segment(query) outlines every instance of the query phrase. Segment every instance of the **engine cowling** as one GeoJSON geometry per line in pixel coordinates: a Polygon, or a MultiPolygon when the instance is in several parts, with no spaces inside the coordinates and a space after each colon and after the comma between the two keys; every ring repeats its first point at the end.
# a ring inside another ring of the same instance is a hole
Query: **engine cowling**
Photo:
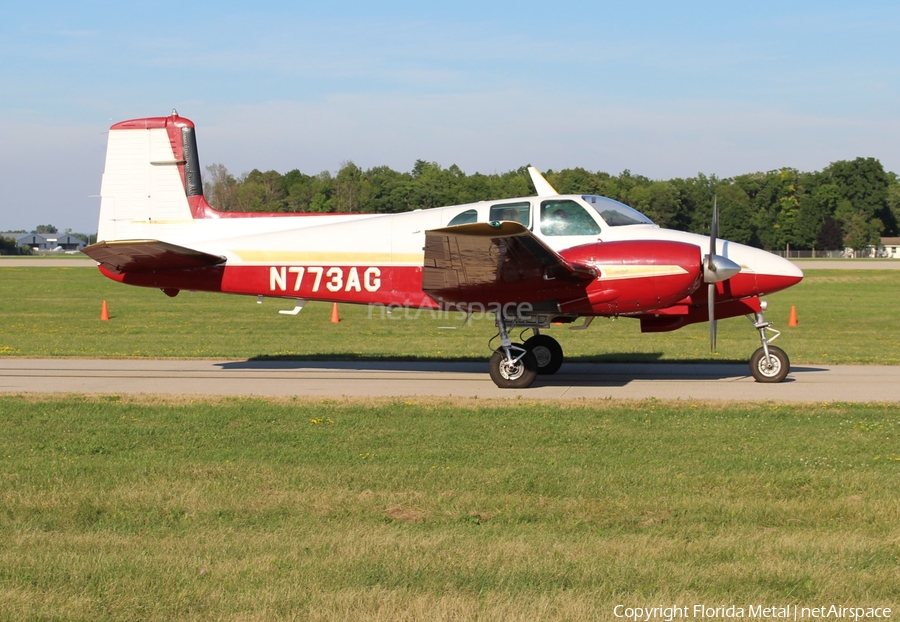
{"type": "Polygon", "coordinates": [[[560,253],[568,262],[596,270],[598,276],[585,290],[585,296],[574,300],[560,301],[560,310],[564,312],[598,315],[635,314],[668,307],[688,296],[701,285],[703,277],[701,251],[696,245],[681,242],[648,240],[635,240],[588,244],[564,250],[560,253]]]}

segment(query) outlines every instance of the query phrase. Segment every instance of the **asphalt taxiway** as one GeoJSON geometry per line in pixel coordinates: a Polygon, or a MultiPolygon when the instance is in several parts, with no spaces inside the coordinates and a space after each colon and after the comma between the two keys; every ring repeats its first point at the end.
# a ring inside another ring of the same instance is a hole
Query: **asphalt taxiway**
{"type": "Polygon", "coordinates": [[[753,381],[746,364],[652,364],[578,363],[565,364],[557,375],[539,377],[531,388],[519,390],[498,389],[489,378],[486,363],[201,360],[141,359],[137,360],[0,358],[0,393],[141,394],[281,397],[297,396],[332,398],[405,396],[550,399],[647,399],[812,402],[900,402],[900,366],[841,365],[795,365],[785,383],[763,384],[753,381]]]}

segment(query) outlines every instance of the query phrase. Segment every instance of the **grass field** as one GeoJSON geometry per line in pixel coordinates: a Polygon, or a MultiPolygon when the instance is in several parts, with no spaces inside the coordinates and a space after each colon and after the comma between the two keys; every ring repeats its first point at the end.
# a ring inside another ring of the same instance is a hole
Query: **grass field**
{"type": "Polygon", "coordinates": [[[0,445],[0,620],[612,620],[614,606],[717,606],[788,605],[897,606],[900,589],[900,443],[900,415],[893,406],[830,404],[800,406],[680,404],[659,402],[541,403],[410,401],[157,401],[107,396],[77,400],[0,396],[3,430],[0,445]]]}
{"type": "MultiPolygon", "coordinates": [[[[412,401],[208,400],[106,396],[48,397],[0,395],[0,620],[614,620],[614,606],[891,606],[900,611],[900,413],[895,405],[841,404],[763,405],[645,402],[412,401]]],[[[277,314],[289,302],[185,293],[171,300],[158,291],[113,284],[89,268],[0,268],[0,356],[485,359],[493,326],[488,318],[463,328],[458,318],[385,319],[345,304],[340,325],[329,323],[330,304],[311,304],[296,318],[277,314]],[[102,299],[110,303],[111,322],[98,320],[102,299]]],[[[778,342],[796,363],[900,363],[896,317],[900,271],[813,271],[796,287],[770,298],[769,318],[785,333],[778,342]],[[800,327],[786,327],[790,305],[798,307],[800,327]]],[[[750,323],[740,317],[719,323],[719,355],[709,356],[705,324],[666,334],[640,335],[638,322],[599,320],[585,333],[554,329],[570,360],[745,360],[758,344],[750,323]]]]}
{"type": "MultiPolygon", "coordinates": [[[[486,360],[489,355],[488,341],[494,332],[492,319],[476,320],[464,327],[458,313],[435,319],[428,311],[400,313],[392,319],[377,309],[342,304],[340,325],[329,323],[331,304],[310,303],[297,318],[278,314],[276,310],[291,308],[292,302],[270,299],[257,306],[254,298],[183,292],[173,299],[156,290],[124,286],[108,280],[91,268],[66,268],[0,268],[0,355],[16,356],[252,358],[256,357],[486,360]],[[99,322],[101,301],[108,300],[112,321],[99,322]]],[[[867,363],[900,364],[900,329],[896,320],[900,271],[811,270],[798,286],[770,297],[768,317],[784,333],[778,342],[795,363],[867,363]],[[790,306],[798,307],[799,327],[787,328],[790,306]]],[[[561,341],[568,360],[675,361],[746,361],[759,344],[757,334],[743,317],[719,322],[718,354],[708,354],[708,325],[703,323],[670,333],[641,335],[637,320],[623,319],[599,319],[584,333],[555,327],[551,333],[561,341]]]]}

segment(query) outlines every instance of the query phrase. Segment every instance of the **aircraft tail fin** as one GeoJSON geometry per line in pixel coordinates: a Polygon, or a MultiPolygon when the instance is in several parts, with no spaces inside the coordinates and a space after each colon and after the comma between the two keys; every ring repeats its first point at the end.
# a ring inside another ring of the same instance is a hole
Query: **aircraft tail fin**
{"type": "Polygon", "coordinates": [[[181,117],[174,110],[171,116],[136,119],[113,124],[110,129],[101,192],[101,203],[98,240],[107,240],[147,238],[146,224],[182,222],[198,218],[216,218],[217,214],[204,199],[194,124],[188,119],[181,117]]]}

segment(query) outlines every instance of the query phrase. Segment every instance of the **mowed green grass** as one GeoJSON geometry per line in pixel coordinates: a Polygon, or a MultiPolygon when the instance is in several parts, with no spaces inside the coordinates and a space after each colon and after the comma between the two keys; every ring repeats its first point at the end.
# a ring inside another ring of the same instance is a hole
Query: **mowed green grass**
{"type": "MultiPolygon", "coordinates": [[[[341,323],[330,324],[331,304],[311,303],[296,317],[280,315],[276,311],[293,307],[292,301],[269,299],[259,306],[252,297],[184,292],[172,299],[157,290],[126,286],[110,281],[91,268],[0,268],[0,355],[12,356],[252,358],[256,357],[484,360],[490,355],[489,340],[495,333],[492,318],[475,319],[465,326],[459,313],[435,317],[430,311],[403,310],[391,317],[378,308],[340,305],[341,323]],[[99,321],[102,300],[108,301],[111,321],[99,321]]],[[[801,284],[769,297],[770,309],[766,316],[783,334],[776,343],[788,352],[793,363],[900,363],[898,316],[900,271],[810,270],[801,284]],[[787,327],[790,306],[797,306],[799,327],[787,327]]],[[[568,360],[665,361],[745,361],[759,345],[757,333],[744,317],[719,321],[718,353],[709,355],[708,324],[702,323],[669,333],[641,334],[638,320],[598,318],[587,331],[571,331],[561,326],[549,330],[563,345],[568,360]]]]}
{"type": "Polygon", "coordinates": [[[894,405],[811,404],[803,406],[644,402],[547,403],[472,401],[155,400],[109,396],[76,399],[0,396],[0,620],[612,620],[614,606],[705,605],[897,606],[900,589],[900,415],[894,405]]]}

